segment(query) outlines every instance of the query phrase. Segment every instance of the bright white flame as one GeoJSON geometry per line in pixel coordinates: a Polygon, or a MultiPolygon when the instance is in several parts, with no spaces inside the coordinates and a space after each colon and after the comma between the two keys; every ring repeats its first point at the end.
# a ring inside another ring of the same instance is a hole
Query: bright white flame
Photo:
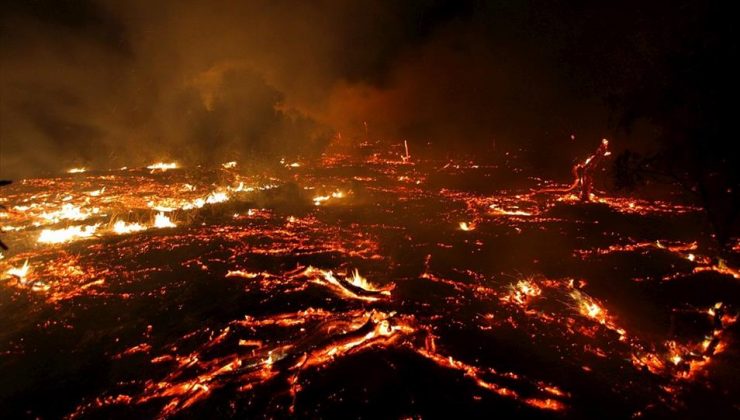
{"type": "Polygon", "coordinates": [[[476,227],[474,223],[462,222],[459,223],[459,228],[464,231],[471,231],[475,229],[476,227]]]}
{"type": "Polygon", "coordinates": [[[72,168],[68,170],[67,169],[67,173],[74,174],[79,173],[83,173],[87,171],[87,169],[83,167],[79,168],[72,168]]]}
{"type": "Polygon", "coordinates": [[[48,229],[43,229],[38,239],[38,242],[43,243],[50,243],[54,244],[68,242],[77,239],[92,237],[100,224],[95,225],[85,226],[84,227],[78,226],[73,226],[66,228],[54,230],[48,229]]]}
{"type": "Polygon", "coordinates": [[[317,196],[315,196],[312,200],[315,206],[318,206],[332,198],[341,198],[345,197],[345,193],[341,191],[335,191],[329,195],[317,196]]]}
{"type": "Polygon", "coordinates": [[[154,227],[157,228],[169,228],[176,227],[176,224],[172,222],[170,218],[162,212],[159,212],[159,213],[155,215],[154,227]]]}
{"type": "Polygon", "coordinates": [[[237,166],[237,162],[235,161],[232,161],[224,163],[223,162],[222,166],[227,169],[234,168],[237,166]]]}
{"type": "Polygon", "coordinates": [[[321,205],[322,202],[326,201],[331,197],[328,195],[326,196],[315,196],[313,199],[314,205],[318,206],[321,205]]]}
{"type": "Polygon", "coordinates": [[[11,268],[7,271],[7,275],[15,277],[22,283],[26,283],[26,278],[30,270],[29,264],[27,259],[22,266],[18,268],[11,268]]]}
{"type": "Polygon", "coordinates": [[[174,169],[178,168],[178,167],[177,163],[171,162],[173,163],[158,162],[148,166],[146,168],[154,171],[157,170],[165,171],[170,169],[174,169]]]}
{"type": "Polygon", "coordinates": [[[532,216],[531,212],[524,211],[516,209],[509,210],[502,208],[495,204],[489,206],[493,214],[499,215],[516,216],[532,216]]]}
{"type": "Polygon", "coordinates": [[[208,204],[213,204],[228,201],[229,197],[226,193],[222,192],[213,192],[206,198],[205,202],[208,204]]]}
{"type": "Polygon", "coordinates": [[[367,279],[360,275],[358,270],[356,268],[352,273],[352,277],[348,279],[350,283],[357,287],[367,290],[372,291],[376,290],[376,288],[373,284],[369,283],[367,279]]]}
{"type": "Polygon", "coordinates": [[[120,220],[115,223],[113,227],[113,231],[118,234],[126,234],[141,231],[146,229],[146,227],[138,223],[128,223],[120,220]]]}
{"type": "Polygon", "coordinates": [[[40,217],[54,223],[58,222],[61,220],[83,220],[91,217],[91,215],[99,213],[99,207],[92,208],[90,212],[83,211],[81,208],[70,203],[65,203],[60,210],[41,214],[40,217]]]}

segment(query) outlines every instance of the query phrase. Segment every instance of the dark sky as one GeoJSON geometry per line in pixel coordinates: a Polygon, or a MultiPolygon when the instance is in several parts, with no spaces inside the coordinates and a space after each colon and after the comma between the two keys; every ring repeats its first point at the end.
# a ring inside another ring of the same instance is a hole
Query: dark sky
{"type": "Polygon", "coordinates": [[[414,144],[431,143],[430,149],[442,153],[496,153],[524,147],[540,165],[562,165],[594,148],[602,136],[615,140],[616,147],[650,149],[661,128],[637,117],[626,129],[619,124],[625,114],[620,99],[628,92],[669,83],[695,62],[676,60],[711,38],[716,26],[713,7],[697,1],[400,1],[394,0],[320,1],[256,0],[252,1],[50,0],[3,1],[0,24],[0,177],[16,177],[56,171],[78,165],[108,168],[166,159],[205,163],[239,159],[266,159],[285,154],[317,154],[340,132],[345,142],[355,141],[363,133],[362,124],[367,121],[372,136],[391,142],[404,138],[414,144]]]}

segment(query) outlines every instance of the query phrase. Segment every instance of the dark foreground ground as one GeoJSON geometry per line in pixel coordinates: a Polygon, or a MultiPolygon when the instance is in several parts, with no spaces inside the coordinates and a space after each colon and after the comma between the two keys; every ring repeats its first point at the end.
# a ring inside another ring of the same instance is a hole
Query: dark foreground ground
{"type": "Polygon", "coordinates": [[[299,166],[287,162],[272,176],[247,176],[241,168],[153,170],[143,169],[86,173],[18,182],[2,191],[8,210],[0,221],[11,250],[0,263],[0,412],[3,418],[278,417],[494,417],[671,417],[738,418],[740,365],[735,311],[740,303],[738,260],[717,260],[700,211],[675,200],[660,201],[602,196],[597,203],[582,204],[560,193],[531,193],[546,183],[509,168],[462,162],[419,162],[403,164],[372,155],[361,162],[337,157],[299,166]],[[57,243],[38,242],[39,238],[62,238],[58,230],[79,225],[88,235],[57,243]],[[143,230],[129,233],[116,232],[115,222],[139,223],[143,230]],[[177,226],[154,228],[158,212],[177,226]]]}

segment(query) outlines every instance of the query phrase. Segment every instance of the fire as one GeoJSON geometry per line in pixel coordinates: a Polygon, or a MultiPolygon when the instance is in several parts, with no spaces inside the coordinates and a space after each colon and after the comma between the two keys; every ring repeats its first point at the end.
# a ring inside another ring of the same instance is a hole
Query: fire
{"type": "Polygon", "coordinates": [[[708,266],[699,266],[694,268],[694,272],[709,271],[713,271],[730,276],[736,279],[740,279],[740,270],[729,266],[726,263],[723,259],[719,259],[719,261],[717,264],[708,266]]]}
{"type": "Polygon", "coordinates": [[[72,168],[68,170],[67,169],[67,173],[72,174],[83,173],[87,171],[87,169],[83,167],[78,167],[80,168],[72,168]]]}
{"type": "Polygon", "coordinates": [[[6,272],[8,276],[16,277],[21,283],[26,283],[28,275],[30,271],[30,267],[27,259],[21,267],[17,267],[11,268],[6,272]]]}
{"type": "Polygon", "coordinates": [[[115,223],[113,227],[113,231],[117,234],[127,234],[141,231],[146,230],[146,227],[138,223],[129,223],[120,220],[115,223]]]}
{"type": "Polygon", "coordinates": [[[327,201],[333,198],[337,198],[336,199],[345,197],[345,193],[341,191],[336,191],[328,195],[324,195],[316,196],[312,200],[315,206],[318,206],[327,201]]]}
{"type": "Polygon", "coordinates": [[[226,193],[222,192],[214,192],[207,196],[205,200],[206,204],[213,204],[225,202],[229,200],[229,196],[226,193]]]}
{"type": "MultiPolygon", "coordinates": [[[[472,398],[485,398],[485,391],[540,409],[567,410],[566,399],[580,390],[564,376],[564,390],[532,377],[538,369],[499,373],[485,363],[505,367],[470,347],[460,351],[455,338],[445,337],[447,323],[476,338],[520,328],[526,345],[557,352],[558,359],[574,367],[573,376],[592,372],[615,382],[627,392],[644,390],[637,377],[678,390],[677,381],[689,378],[732,341],[723,336],[725,321],[735,315],[734,309],[720,304],[696,309],[702,317],[710,316],[715,328],[686,339],[678,328],[672,345],[665,337],[627,333],[616,324],[620,300],[611,301],[592,268],[610,253],[633,253],[643,261],[657,254],[680,276],[691,276],[693,271],[712,270],[734,276],[738,271],[708,254],[701,240],[685,243],[604,230],[595,244],[586,239],[527,247],[527,241],[537,241],[542,230],[567,234],[579,218],[549,210],[556,206],[578,206],[525,189],[497,194],[436,188],[427,169],[439,171],[444,162],[415,159],[413,164],[401,165],[411,157],[397,145],[389,153],[344,172],[283,162],[279,169],[284,178],[237,174],[235,162],[159,176],[149,176],[148,171],[175,169],[177,165],[164,163],[96,176],[27,180],[28,191],[14,190],[0,204],[7,204],[3,229],[19,236],[0,270],[12,278],[0,286],[36,292],[47,305],[78,305],[77,297],[115,302],[137,299],[153,284],[158,295],[177,300],[179,283],[161,281],[162,271],[205,279],[228,277],[226,293],[244,293],[245,301],[255,302],[255,317],[221,318],[204,323],[194,318],[174,335],[125,330],[112,357],[147,356],[157,369],[134,369],[122,387],[112,383],[99,398],[79,402],[83,415],[107,404],[139,405],[164,417],[181,411],[225,387],[249,392],[261,386],[294,397],[311,384],[301,374],[309,369],[321,369],[366,349],[402,351],[431,360],[436,368],[453,369],[478,388],[472,398]],[[331,210],[301,206],[299,216],[289,216],[269,196],[248,193],[278,188],[287,183],[298,183],[316,206],[339,202],[362,192],[363,204],[331,210]],[[509,274],[534,269],[552,273],[552,265],[536,253],[544,247],[575,260],[561,262],[571,276],[583,276],[605,295],[602,301],[588,295],[585,281],[540,276],[510,279],[509,274]],[[25,242],[26,235],[36,236],[43,227],[38,243],[61,243],[93,236],[110,236],[71,247],[43,247],[25,242]],[[136,234],[149,229],[181,226],[192,220],[192,228],[119,238],[112,235],[136,234]],[[513,228],[524,242],[510,253],[505,248],[513,228]],[[447,222],[447,229],[416,231],[415,223],[428,225],[447,222]],[[187,245],[187,252],[169,252],[165,258],[150,258],[152,252],[172,251],[187,245]],[[94,223],[105,218],[104,225],[66,227],[60,223],[94,223]],[[500,261],[490,264],[476,260],[500,252],[500,261]],[[282,302],[289,302],[290,313],[274,313],[282,302]],[[583,272],[578,265],[586,256],[594,259],[583,272]],[[143,276],[157,280],[131,285],[143,276]],[[577,242],[583,250],[565,249],[577,242]]],[[[669,204],[609,197],[597,198],[617,213],[678,215],[694,210],[669,204]]],[[[443,170],[460,176],[467,170],[483,171],[487,166],[472,161],[445,165],[443,170]]],[[[354,163],[348,158],[335,158],[334,169],[354,163]]],[[[591,228],[610,228],[608,218],[591,228]]],[[[478,351],[489,351],[482,339],[478,351]]]]}
{"type": "Polygon", "coordinates": [[[532,299],[542,295],[542,289],[535,283],[531,280],[525,278],[524,280],[520,280],[515,284],[509,285],[509,294],[501,298],[504,301],[514,302],[523,305],[528,304],[532,299]]]}
{"type": "Polygon", "coordinates": [[[607,324],[608,319],[605,311],[594,299],[578,290],[574,290],[569,294],[575,302],[577,310],[583,315],[596,321],[602,324],[607,324]]]}
{"type": "Polygon", "coordinates": [[[173,162],[169,163],[162,162],[158,162],[147,166],[147,170],[148,169],[152,170],[152,172],[158,171],[162,171],[162,172],[173,169],[177,169],[178,167],[177,163],[173,162]]]}
{"type": "Polygon", "coordinates": [[[459,225],[460,230],[465,231],[471,231],[475,229],[476,227],[477,226],[473,223],[464,222],[460,222],[459,225]]]}
{"type": "Polygon", "coordinates": [[[381,292],[381,293],[386,295],[390,295],[390,290],[381,288],[369,282],[367,279],[360,275],[358,270],[354,269],[352,273],[352,277],[348,280],[351,284],[357,287],[367,291],[381,292]]]}
{"type": "Polygon", "coordinates": [[[510,210],[505,209],[495,204],[489,206],[491,213],[495,215],[516,216],[524,216],[526,217],[534,215],[530,212],[516,209],[510,210]]]}
{"type": "Polygon", "coordinates": [[[603,138],[600,144],[596,151],[582,162],[575,164],[571,169],[574,180],[570,187],[563,189],[543,189],[538,192],[558,192],[567,194],[560,200],[569,201],[574,201],[579,200],[585,202],[594,201],[596,198],[592,192],[593,184],[593,173],[601,161],[606,157],[610,156],[611,152],[608,149],[609,141],[603,138]]]}
{"type": "Polygon", "coordinates": [[[337,278],[331,270],[320,270],[309,266],[303,273],[310,278],[312,282],[326,287],[339,296],[371,302],[390,296],[391,291],[396,286],[392,284],[382,287],[374,285],[361,276],[357,270],[354,270],[351,277],[337,278]]]}
{"type": "Polygon", "coordinates": [[[85,211],[80,207],[69,203],[65,203],[60,210],[52,212],[46,212],[41,214],[40,217],[52,223],[57,223],[62,220],[84,220],[100,212],[100,209],[96,207],[92,208],[90,212],[85,211]]]}
{"type": "Polygon", "coordinates": [[[171,228],[176,227],[176,224],[172,222],[170,218],[162,212],[160,212],[155,215],[154,227],[157,228],[171,228]]]}
{"type": "Polygon", "coordinates": [[[84,226],[73,226],[61,229],[54,230],[50,229],[43,229],[37,241],[40,243],[58,244],[68,242],[73,240],[92,237],[95,233],[99,225],[98,223],[94,225],[84,226]]]}
{"type": "Polygon", "coordinates": [[[626,330],[618,326],[615,321],[614,318],[607,313],[606,309],[593,298],[580,291],[581,290],[573,289],[570,294],[571,298],[575,301],[576,307],[580,314],[595,321],[618,334],[621,341],[626,341],[628,338],[626,330]]]}

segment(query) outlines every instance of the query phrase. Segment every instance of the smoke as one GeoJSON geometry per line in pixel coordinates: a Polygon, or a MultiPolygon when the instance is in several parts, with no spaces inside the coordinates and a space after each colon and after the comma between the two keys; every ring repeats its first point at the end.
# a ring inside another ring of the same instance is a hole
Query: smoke
{"type": "Polygon", "coordinates": [[[47,1],[20,1],[4,6],[0,20],[0,176],[16,177],[53,172],[79,165],[102,168],[141,165],[157,160],[205,163],[239,160],[267,160],[284,155],[317,156],[339,131],[348,142],[362,138],[366,122],[372,138],[426,144],[443,154],[451,151],[496,153],[505,148],[538,148],[547,159],[590,150],[605,133],[609,114],[593,95],[581,95],[571,68],[562,63],[563,36],[570,18],[543,18],[532,5],[489,2],[363,0],[354,2],[263,0],[244,1],[47,1]],[[583,143],[571,143],[570,134],[576,132],[583,143]]]}

